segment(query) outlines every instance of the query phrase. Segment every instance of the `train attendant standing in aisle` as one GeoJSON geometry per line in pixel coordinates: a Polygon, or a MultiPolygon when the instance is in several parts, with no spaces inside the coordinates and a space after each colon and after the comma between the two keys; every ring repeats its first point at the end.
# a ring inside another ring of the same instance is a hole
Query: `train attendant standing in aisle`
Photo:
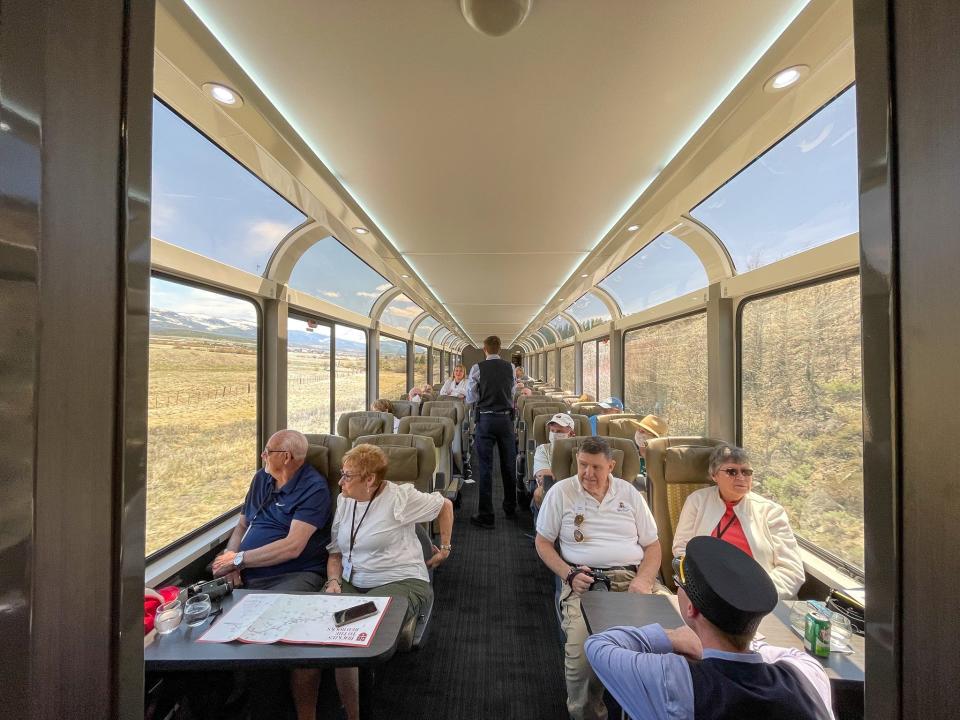
{"type": "Polygon", "coordinates": [[[469,376],[466,402],[473,405],[476,418],[475,448],[478,464],[476,479],[479,491],[478,512],[471,517],[471,523],[477,526],[490,529],[494,527],[492,476],[492,460],[494,443],[498,448],[504,492],[503,509],[506,516],[512,517],[516,510],[516,480],[515,476],[516,444],[512,420],[513,411],[512,394],[515,378],[512,364],[499,356],[501,342],[498,336],[488,336],[483,343],[486,359],[472,367],[469,376]]]}
{"type": "Polygon", "coordinates": [[[440,395],[445,396],[458,396],[466,399],[468,382],[466,376],[465,368],[462,364],[458,364],[454,367],[453,376],[445,382],[440,391],[440,395]]]}

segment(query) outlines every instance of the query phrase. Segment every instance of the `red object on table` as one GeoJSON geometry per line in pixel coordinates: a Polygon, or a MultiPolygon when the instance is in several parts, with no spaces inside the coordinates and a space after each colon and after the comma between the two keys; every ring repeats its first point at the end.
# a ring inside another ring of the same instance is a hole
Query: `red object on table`
{"type": "MultiPolygon", "coordinates": [[[[144,597],[144,635],[148,634],[154,627],[156,609],[162,603],[154,597],[144,597]]],[[[179,596],[180,588],[173,586],[166,586],[155,591],[163,597],[163,603],[169,602],[175,599],[179,596]]]]}

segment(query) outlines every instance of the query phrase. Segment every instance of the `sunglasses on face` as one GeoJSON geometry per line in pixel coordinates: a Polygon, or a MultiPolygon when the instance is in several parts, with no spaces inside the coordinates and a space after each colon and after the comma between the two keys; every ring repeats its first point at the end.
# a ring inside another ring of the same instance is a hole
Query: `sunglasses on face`
{"type": "Polygon", "coordinates": [[[723,468],[719,471],[723,472],[732,478],[742,474],[743,476],[748,478],[752,477],[754,473],[753,469],[747,468],[742,469],[734,468],[723,468]]]}
{"type": "Polygon", "coordinates": [[[580,525],[584,522],[585,519],[583,513],[578,513],[574,519],[575,528],[574,534],[574,538],[576,542],[581,542],[585,539],[584,535],[580,529],[580,525]]]}

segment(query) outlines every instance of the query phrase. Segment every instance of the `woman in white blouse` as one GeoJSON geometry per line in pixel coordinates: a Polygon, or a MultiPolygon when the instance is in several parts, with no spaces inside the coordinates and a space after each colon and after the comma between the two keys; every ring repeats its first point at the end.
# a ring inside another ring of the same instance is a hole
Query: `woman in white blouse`
{"type": "MultiPolygon", "coordinates": [[[[332,525],[325,591],[332,593],[356,593],[405,598],[408,602],[405,623],[432,600],[433,593],[427,568],[435,568],[449,556],[453,521],[453,504],[438,493],[422,493],[409,484],[399,485],[386,480],[388,460],[381,448],[362,443],[345,454],[337,506],[332,525]],[[440,547],[433,547],[431,560],[424,562],[422,545],[416,534],[416,524],[434,520],[439,519],[440,547]]],[[[337,686],[349,720],[356,720],[359,716],[357,668],[337,668],[336,673],[337,686]]]]}
{"type": "Polygon", "coordinates": [[[709,535],[723,539],[749,554],[767,571],[774,583],[781,599],[793,598],[803,583],[805,574],[797,543],[784,508],[775,502],[752,492],[753,472],[747,453],[741,448],[723,444],[716,447],[710,456],[709,475],[715,486],[695,491],[686,499],[679,518],[672,549],[675,558],[683,555],[688,541],[694,536],[709,535]]]}
{"type": "Polygon", "coordinates": [[[440,395],[457,396],[464,398],[466,397],[468,380],[467,381],[465,367],[461,364],[457,364],[454,368],[453,373],[453,377],[447,379],[440,391],[440,395]]]}

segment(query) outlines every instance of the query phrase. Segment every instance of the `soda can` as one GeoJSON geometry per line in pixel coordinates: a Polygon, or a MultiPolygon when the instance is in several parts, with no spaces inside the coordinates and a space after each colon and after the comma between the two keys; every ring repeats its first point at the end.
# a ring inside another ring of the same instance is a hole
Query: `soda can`
{"type": "Polygon", "coordinates": [[[824,615],[818,612],[808,612],[805,617],[805,627],[804,646],[807,651],[814,655],[821,657],[828,657],[830,652],[830,631],[831,627],[830,620],[824,615]]]}

